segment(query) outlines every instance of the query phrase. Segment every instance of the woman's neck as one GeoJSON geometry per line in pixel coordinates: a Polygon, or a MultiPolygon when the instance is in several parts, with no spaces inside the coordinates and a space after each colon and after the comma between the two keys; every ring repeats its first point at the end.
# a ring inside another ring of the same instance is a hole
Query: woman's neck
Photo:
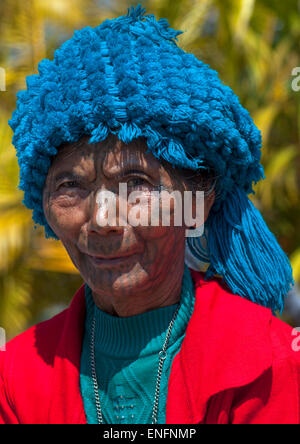
{"type": "Polygon", "coordinates": [[[168,278],[161,282],[158,280],[154,282],[147,289],[143,288],[126,295],[126,297],[120,292],[113,292],[109,295],[105,294],[98,294],[92,291],[93,298],[96,305],[99,309],[113,316],[122,317],[126,317],[138,315],[149,311],[178,303],[180,299],[182,282],[184,270],[184,262],[181,268],[177,273],[170,273],[168,278]]]}

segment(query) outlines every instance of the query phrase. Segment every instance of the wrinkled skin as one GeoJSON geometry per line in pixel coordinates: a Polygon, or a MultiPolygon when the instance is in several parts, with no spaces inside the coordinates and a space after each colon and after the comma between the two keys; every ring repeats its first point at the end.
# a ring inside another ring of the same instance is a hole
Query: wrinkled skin
{"type": "MultiPolygon", "coordinates": [[[[62,145],[49,170],[43,193],[43,205],[47,222],[62,242],[75,266],[91,289],[95,303],[102,310],[112,315],[125,317],[142,313],[156,308],[174,304],[179,301],[184,267],[185,235],[186,226],[139,226],[99,226],[97,217],[98,205],[95,198],[98,190],[110,190],[118,196],[119,182],[126,182],[129,191],[137,190],[145,195],[150,191],[164,189],[169,191],[178,190],[182,192],[189,189],[187,181],[178,174],[175,169],[146,152],[146,143],[142,138],[126,145],[111,134],[106,141],[94,144],[87,144],[88,137],[84,136],[77,144],[66,144],[62,145]],[[79,177],[56,177],[66,171],[79,177]],[[101,257],[97,264],[91,256],[101,257]]],[[[213,197],[205,200],[205,220],[213,202],[213,197]]],[[[121,202],[117,196],[117,206],[121,202]]]]}

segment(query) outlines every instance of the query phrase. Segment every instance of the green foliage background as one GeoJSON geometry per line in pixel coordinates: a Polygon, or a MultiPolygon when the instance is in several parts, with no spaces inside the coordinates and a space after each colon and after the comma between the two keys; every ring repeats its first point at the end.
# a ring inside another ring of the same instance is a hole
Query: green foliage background
{"type": "MultiPolygon", "coordinates": [[[[235,91],[263,134],[263,151],[262,162],[265,168],[266,179],[256,187],[255,205],[261,210],[268,224],[291,259],[296,280],[300,282],[300,92],[292,90],[292,80],[300,87],[300,82],[292,74],[293,68],[300,66],[300,2],[293,0],[278,1],[262,0],[140,0],[143,6],[158,18],[167,18],[173,28],[183,30],[184,34],[179,37],[179,45],[187,51],[192,52],[219,72],[221,79],[235,91]]],[[[82,280],[59,242],[45,239],[42,227],[35,228],[29,211],[22,204],[23,194],[17,187],[19,182],[17,158],[11,142],[12,132],[7,123],[16,104],[16,91],[26,88],[25,76],[37,73],[38,62],[44,58],[52,59],[56,48],[73,35],[74,30],[87,26],[96,26],[105,19],[125,14],[129,5],[136,5],[140,1],[54,0],[0,0],[0,67],[5,69],[5,90],[0,92],[0,325],[5,328],[9,339],[68,304],[76,289],[82,284],[82,280]]]]}

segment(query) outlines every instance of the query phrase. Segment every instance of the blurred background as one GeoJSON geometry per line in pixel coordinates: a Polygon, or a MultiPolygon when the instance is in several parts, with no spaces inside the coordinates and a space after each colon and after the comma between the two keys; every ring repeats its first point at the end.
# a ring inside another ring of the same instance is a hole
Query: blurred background
{"type": "MultiPolygon", "coordinates": [[[[0,326],[6,330],[7,340],[12,338],[32,325],[53,315],[68,305],[74,293],[83,282],[58,240],[45,240],[43,228],[34,226],[31,212],[22,204],[23,192],[18,189],[19,175],[17,160],[12,141],[12,132],[7,122],[16,106],[16,92],[26,88],[25,76],[37,73],[38,62],[44,58],[52,59],[56,48],[73,35],[74,30],[87,26],[95,27],[105,19],[127,14],[127,8],[139,3],[158,18],[167,18],[172,28],[184,31],[178,38],[178,44],[187,51],[191,52],[219,72],[220,78],[233,89],[249,112],[263,135],[263,152],[262,161],[267,179],[256,187],[255,205],[261,210],[269,226],[290,258],[293,266],[295,281],[300,285],[300,27],[300,0],[277,1],[271,0],[106,0],[0,0],[0,326]]],[[[300,326],[300,295],[297,285],[289,296],[281,318],[293,326],[300,326]]]]}

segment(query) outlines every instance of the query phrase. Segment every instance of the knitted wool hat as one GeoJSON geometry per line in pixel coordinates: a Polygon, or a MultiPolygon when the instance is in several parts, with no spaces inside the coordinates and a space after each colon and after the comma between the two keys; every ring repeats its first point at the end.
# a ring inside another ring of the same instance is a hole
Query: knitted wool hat
{"type": "MultiPolygon", "coordinates": [[[[153,15],[145,15],[145,10],[140,5],[114,20],[106,20],[95,28],[87,27],[75,31],[73,37],[64,43],[55,52],[53,61],[44,58],[38,65],[39,74],[26,77],[27,90],[17,92],[17,107],[8,123],[14,131],[13,142],[16,149],[20,168],[20,189],[24,191],[24,204],[33,211],[33,220],[45,227],[46,237],[58,238],[47,223],[42,207],[42,192],[49,167],[62,142],[75,142],[86,134],[90,135],[89,143],[104,141],[110,132],[126,143],[141,136],[145,137],[150,152],[176,166],[193,169],[210,168],[218,175],[218,199],[214,205],[207,222],[207,244],[210,265],[206,276],[216,273],[222,276],[233,292],[267,307],[282,310],[285,296],[293,281],[290,263],[258,212],[246,196],[252,191],[252,184],[263,178],[263,169],[260,164],[261,148],[261,134],[233,91],[219,80],[217,72],[191,54],[185,52],[176,45],[177,36],[183,32],[173,30],[165,19],[156,20],[153,15]]],[[[190,247],[194,256],[201,254],[199,239],[191,238],[190,247]]]]}

